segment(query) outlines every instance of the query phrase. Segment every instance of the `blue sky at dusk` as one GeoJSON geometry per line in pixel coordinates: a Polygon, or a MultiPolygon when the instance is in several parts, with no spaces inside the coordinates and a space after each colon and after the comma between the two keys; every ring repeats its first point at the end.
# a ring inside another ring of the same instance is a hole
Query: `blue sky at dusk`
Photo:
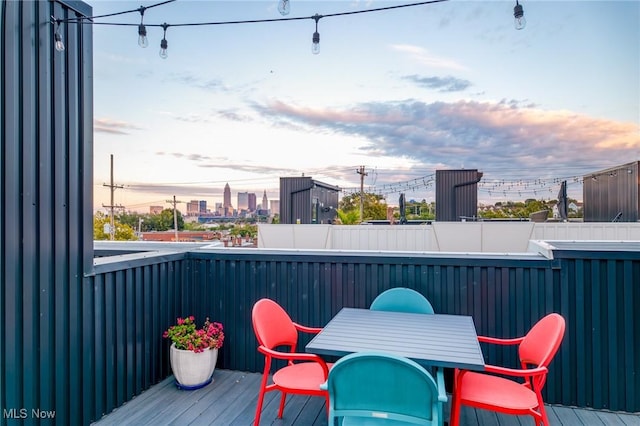
{"type": "MultiPolygon", "coordinates": [[[[277,200],[279,177],[305,175],[346,189],[359,186],[358,166],[366,166],[365,188],[387,194],[388,203],[396,205],[400,191],[409,198],[435,200],[434,175],[437,169],[478,169],[484,173],[479,189],[480,202],[556,198],[562,180],[568,180],[570,197],[582,199],[581,176],[640,159],[640,1],[522,1],[527,25],[521,32],[513,28],[513,1],[451,1],[384,11],[331,17],[326,15],[413,3],[373,1],[291,1],[291,13],[284,18],[277,11],[277,1],[178,1],[145,10],[149,47],[139,48],[136,26],[94,25],[94,205],[109,204],[109,155],[114,154],[116,190],[116,203],[142,212],[171,198],[207,200],[211,208],[222,199],[222,189],[228,181],[234,193],[247,190],[277,200]],[[192,26],[172,26],[177,24],[279,19],[307,18],[273,22],[192,26]],[[319,21],[320,55],[310,53],[315,14],[324,15],[319,21]],[[150,26],[167,22],[168,58],[159,57],[162,28],[150,26]]],[[[154,5],[159,2],[88,1],[97,16],[154,5]]],[[[139,24],[139,12],[95,20],[99,22],[139,24]]]]}

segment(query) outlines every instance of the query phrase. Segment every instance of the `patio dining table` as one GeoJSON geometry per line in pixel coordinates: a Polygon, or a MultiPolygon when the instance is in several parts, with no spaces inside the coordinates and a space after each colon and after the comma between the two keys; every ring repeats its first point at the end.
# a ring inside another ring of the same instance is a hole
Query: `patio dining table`
{"type": "Polygon", "coordinates": [[[426,367],[449,368],[456,368],[480,371],[484,370],[484,359],[473,320],[471,316],[440,314],[423,314],[381,311],[353,308],[343,308],[305,347],[306,352],[328,356],[343,356],[354,352],[371,351],[381,351],[388,352],[411,359],[426,367]]]}

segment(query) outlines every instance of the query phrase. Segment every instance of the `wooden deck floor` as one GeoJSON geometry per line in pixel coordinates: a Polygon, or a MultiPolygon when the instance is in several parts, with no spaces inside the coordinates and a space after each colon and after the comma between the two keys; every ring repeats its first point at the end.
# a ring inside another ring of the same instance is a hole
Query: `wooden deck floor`
{"type": "MultiPolygon", "coordinates": [[[[261,374],[217,369],[214,374],[214,382],[203,389],[192,391],[182,391],[177,389],[173,382],[173,377],[168,378],[96,422],[95,426],[121,425],[251,425],[253,420],[261,374]]],[[[261,425],[270,425],[323,426],[328,424],[323,399],[317,397],[289,396],[285,409],[283,419],[276,419],[278,404],[278,392],[269,392],[266,397],[261,418],[261,425]]],[[[601,425],[640,426],[640,414],[628,414],[579,409],[559,406],[549,406],[548,411],[551,425],[564,426],[573,425],[601,425]]],[[[460,425],[470,426],[483,425],[534,425],[531,418],[501,415],[486,411],[464,407],[460,425]]]]}

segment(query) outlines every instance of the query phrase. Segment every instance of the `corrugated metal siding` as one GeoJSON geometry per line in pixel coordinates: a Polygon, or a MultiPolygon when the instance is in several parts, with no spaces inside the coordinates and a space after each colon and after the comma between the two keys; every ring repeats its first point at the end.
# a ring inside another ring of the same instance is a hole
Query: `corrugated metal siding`
{"type": "Polygon", "coordinates": [[[640,161],[631,163],[600,171],[584,176],[583,182],[584,222],[612,222],[620,212],[621,216],[616,221],[625,222],[635,222],[640,220],[640,161]]]}
{"type": "Polygon", "coordinates": [[[311,177],[288,177],[286,178],[280,178],[280,223],[287,224],[295,224],[298,218],[301,224],[311,224],[311,191],[313,184],[311,177]]]}
{"type": "MultiPolygon", "coordinates": [[[[428,297],[437,312],[473,315],[479,334],[501,337],[523,336],[534,323],[547,313],[554,311],[562,314],[567,320],[567,332],[560,352],[552,364],[545,391],[547,402],[551,403],[636,412],[640,410],[639,374],[640,352],[637,342],[640,318],[633,310],[640,300],[640,260],[617,255],[618,260],[564,259],[560,261],[515,261],[506,256],[502,259],[423,258],[405,257],[278,254],[211,253],[192,253],[198,315],[211,315],[225,324],[227,339],[219,361],[224,368],[260,371],[263,365],[252,330],[250,314],[253,303],[263,297],[270,297],[282,304],[294,320],[310,326],[323,326],[344,306],[367,308],[377,294],[390,287],[404,286],[416,289],[428,297]]],[[[516,349],[485,348],[488,363],[515,367],[516,349]]]]}
{"type": "MultiPolygon", "coordinates": [[[[180,317],[191,315],[192,298],[194,294],[189,277],[190,269],[183,253],[168,256],[150,257],[129,262],[114,263],[98,269],[96,274],[85,279],[84,311],[82,329],[84,343],[81,376],[82,399],[77,391],[65,394],[72,400],[77,399],[81,404],[67,424],[87,424],[102,417],[170,374],[169,357],[169,342],[162,338],[162,333],[180,317]]],[[[203,322],[205,318],[197,317],[198,325],[203,322]]]]}
{"type": "Polygon", "coordinates": [[[483,175],[473,168],[469,170],[436,170],[436,221],[460,221],[462,217],[473,218],[477,217],[477,182],[483,175]]]}
{"type": "MultiPolygon", "coordinates": [[[[160,336],[176,317],[192,314],[201,320],[208,316],[224,323],[227,338],[219,359],[218,367],[260,372],[263,363],[252,331],[250,313],[254,302],[262,297],[270,297],[280,302],[296,322],[321,327],[343,306],[368,307],[376,295],[388,288],[400,285],[416,289],[428,297],[438,312],[473,315],[479,334],[508,337],[523,335],[542,315],[552,311],[560,312],[567,320],[567,333],[559,354],[552,364],[544,398],[551,403],[632,411],[640,409],[638,386],[639,350],[635,344],[639,321],[633,310],[640,296],[640,260],[637,253],[601,253],[597,259],[592,251],[582,258],[569,251],[555,253],[556,260],[524,260],[507,257],[497,258],[422,257],[394,254],[302,254],[298,252],[259,253],[247,250],[199,250],[188,253],[130,258],[134,260],[109,263],[102,258],[95,275],[84,279],[81,372],[81,393],[68,388],[55,396],[57,404],[70,404],[75,397],[78,401],[61,422],[85,424],[120,405],[169,374],[168,345],[160,336]]],[[[502,351],[492,347],[484,352],[489,363],[514,366],[515,350],[502,351]]],[[[36,389],[52,391],[44,385],[36,389]]]]}
{"type": "MultiPolygon", "coordinates": [[[[0,137],[3,143],[0,149],[2,200],[0,211],[0,283],[0,304],[2,308],[0,360],[0,406],[4,409],[30,409],[55,410],[59,424],[69,423],[80,407],[82,397],[68,397],[82,386],[82,375],[72,367],[82,364],[82,330],[83,272],[91,270],[93,233],[92,224],[92,49],[91,26],[61,26],[66,51],[57,53],[53,47],[53,28],[50,21],[52,15],[62,19],[77,16],[62,2],[29,1],[25,2],[1,1],[0,52],[0,137]]],[[[74,9],[90,15],[92,9],[81,2],[73,2],[74,9]]],[[[23,423],[32,424],[38,421],[30,417],[23,423]]],[[[9,421],[3,414],[1,422],[5,425],[9,421]]]]}
{"type": "Polygon", "coordinates": [[[280,177],[280,223],[285,224],[294,224],[299,220],[301,224],[311,224],[313,214],[312,207],[317,207],[317,223],[324,223],[335,218],[338,205],[338,192],[339,188],[314,180],[310,177],[280,177]],[[322,207],[327,207],[326,211],[322,211],[322,207]],[[314,203],[314,199],[317,199],[317,206],[314,203]]]}

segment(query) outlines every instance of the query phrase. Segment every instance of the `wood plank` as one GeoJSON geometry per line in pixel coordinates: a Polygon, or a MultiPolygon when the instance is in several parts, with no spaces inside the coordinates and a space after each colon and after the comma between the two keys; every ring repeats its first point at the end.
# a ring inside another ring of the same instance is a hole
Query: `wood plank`
{"type": "MultiPolygon", "coordinates": [[[[226,426],[230,424],[234,418],[238,416],[238,413],[248,408],[251,400],[248,396],[249,389],[258,388],[261,377],[257,375],[243,375],[234,380],[232,388],[228,390],[223,396],[219,395],[215,402],[216,406],[213,406],[191,424],[194,425],[217,425],[226,426]]],[[[250,407],[255,409],[255,404],[250,407]]]]}
{"type": "Polygon", "coordinates": [[[229,372],[219,372],[217,369],[214,373],[214,381],[205,388],[193,391],[180,390],[176,387],[174,392],[172,392],[173,397],[162,410],[151,414],[148,423],[165,424],[169,424],[175,421],[179,422],[186,412],[192,409],[193,402],[200,399],[210,398],[214,399],[216,395],[225,384],[226,382],[233,381],[237,373],[229,372]]]}
{"type": "MultiPolygon", "coordinates": [[[[202,419],[197,419],[201,416],[209,416],[215,414],[215,406],[219,406],[222,410],[229,401],[229,396],[235,383],[232,377],[227,377],[227,379],[216,387],[208,386],[209,391],[201,395],[194,395],[194,400],[190,401],[190,407],[182,415],[171,422],[168,422],[169,425],[180,425],[191,424],[197,420],[202,421],[202,419]]],[[[255,375],[250,376],[255,379],[255,375]]]]}
{"type": "Polygon", "coordinates": [[[554,406],[554,412],[557,416],[559,420],[561,425],[583,425],[582,421],[579,418],[576,414],[573,409],[568,407],[554,406]]]}
{"type": "MultiPolygon", "coordinates": [[[[192,391],[184,391],[177,389],[173,382],[173,377],[169,377],[95,423],[96,426],[127,425],[143,426],[147,425],[168,424],[182,425],[247,426],[253,423],[259,387],[262,374],[216,369],[213,383],[203,389],[192,391]]],[[[265,395],[260,425],[293,426],[327,426],[324,398],[299,395],[290,395],[287,400],[283,419],[276,419],[280,398],[280,392],[270,392],[265,395]]],[[[547,411],[551,425],[564,426],[602,425],[625,426],[640,426],[640,414],[611,412],[547,405],[547,411]]],[[[500,426],[533,425],[532,419],[525,416],[512,416],[463,406],[460,426],[473,426],[496,425],[500,426]]],[[[445,409],[445,419],[449,418],[450,402],[445,409]]]]}
{"type": "Polygon", "coordinates": [[[640,414],[635,414],[621,413],[605,411],[595,411],[595,415],[602,420],[605,424],[615,426],[640,426],[640,414]]]}
{"type": "Polygon", "coordinates": [[[605,425],[611,425],[611,422],[604,422],[597,414],[594,410],[577,409],[574,407],[573,411],[584,425],[594,426],[605,425]]]}

